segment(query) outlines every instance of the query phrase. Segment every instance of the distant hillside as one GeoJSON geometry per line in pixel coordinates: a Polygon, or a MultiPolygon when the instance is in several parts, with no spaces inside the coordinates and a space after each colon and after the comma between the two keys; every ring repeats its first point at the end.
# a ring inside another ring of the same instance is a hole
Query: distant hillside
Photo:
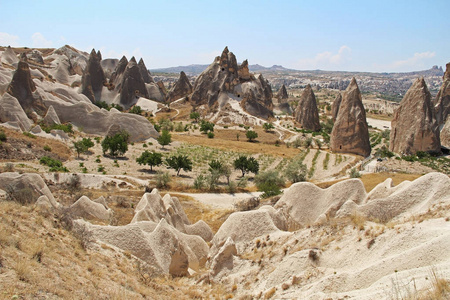
{"type": "MultiPolygon", "coordinates": [[[[170,67],[168,68],[150,69],[150,73],[179,73],[182,71],[189,75],[198,75],[206,69],[209,65],[193,64],[192,65],[184,66],[170,67]]],[[[258,64],[249,65],[249,70],[252,72],[269,72],[292,71],[296,71],[294,70],[285,68],[280,65],[274,65],[271,67],[265,67],[258,64]]]]}

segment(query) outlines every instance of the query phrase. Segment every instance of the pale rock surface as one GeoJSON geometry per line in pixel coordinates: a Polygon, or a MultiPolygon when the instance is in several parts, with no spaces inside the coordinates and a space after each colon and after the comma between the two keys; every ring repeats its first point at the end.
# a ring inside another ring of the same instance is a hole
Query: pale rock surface
{"type": "Polygon", "coordinates": [[[447,63],[446,68],[446,72],[444,73],[442,85],[435,99],[434,103],[435,107],[436,119],[439,126],[443,126],[448,118],[449,113],[450,115],[450,63],[447,63]]]}
{"type": "Polygon", "coordinates": [[[9,46],[3,52],[1,56],[1,62],[5,63],[6,64],[13,65],[19,62],[19,59],[13,49],[9,46]]]}
{"type": "Polygon", "coordinates": [[[216,255],[212,259],[210,268],[210,272],[212,276],[216,276],[223,268],[233,269],[233,257],[237,255],[237,251],[236,246],[232,238],[228,237],[227,239],[216,255]]]}
{"type": "Polygon", "coordinates": [[[289,98],[285,85],[283,84],[277,94],[276,97],[278,99],[279,103],[281,103],[285,102],[285,100],[289,98]]]}
{"type": "Polygon", "coordinates": [[[53,106],[50,106],[47,111],[46,115],[44,116],[43,121],[45,125],[50,126],[58,124],[62,124],[61,123],[57,114],[56,113],[55,108],[54,110],[53,106]]]}
{"type": "Polygon", "coordinates": [[[447,120],[445,124],[440,133],[440,135],[441,145],[450,149],[450,118],[447,118],[447,120]]]}
{"type": "Polygon", "coordinates": [[[367,196],[363,183],[358,179],[349,179],[335,184],[325,189],[320,188],[313,184],[308,182],[301,182],[293,184],[282,196],[275,206],[276,209],[282,209],[292,220],[301,225],[306,225],[315,223],[327,217],[334,217],[344,203],[350,201],[356,204],[361,204],[367,196]]]}
{"type": "Polygon", "coordinates": [[[366,157],[370,155],[371,149],[369,138],[368,127],[364,106],[363,107],[361,94],[355,79],[353,77],[351,82],[343,94],[341,103],[339,106],[337,117],[330,136],[330,148],[333,152],[342,153],[352,153],[366,157]]]}
{"type": "Polygon", "coordinates": [[[316,99],[313,91],[309,83],[304,90],[299,100],[298,105],[294,113],[294,116],[297,122],[299,122],[303,129],[315,131],[320,131],[320,124],[318,111],[316,99]]]}
{"type": "Polygon", "coordinates": [[[392,152],[409,155],[414,154],[418,151],[440,152],[440,142],[438,125],[436,121],[434,108],[431,101],[431,95],[423,78],[419,78],[412,85],[405,95],[395,113],[391,124],[390,143],[389,148],[392,152]]]}
{"type": "Polygon", "coordinates": [[[7,93],[5,93],[0,100],[0,122],[4,123],[9,122],[16,123],[19,128],[23,131],[28,131],[31,129],[32,123],[25,113],[18,100],[14,97],[7,93]]]}
{"type": "Polygon", "coordinates": [[[339,92],[332,104],[332,116],[333,122],[337,122],[336,121],[338,115],[339,109],[342,99],[342,94],[340,93],[339,92]]]}
{"type": "Polygon", "coordinates": [[[70,207],[71,212],[77,217],[81,217],[87,219],[92,219],[109,220],[113,214],[112,210],[104,206],[103,204],[95,202],[91,200],[86,196],[82,196],[74,203],[70,207]]]}

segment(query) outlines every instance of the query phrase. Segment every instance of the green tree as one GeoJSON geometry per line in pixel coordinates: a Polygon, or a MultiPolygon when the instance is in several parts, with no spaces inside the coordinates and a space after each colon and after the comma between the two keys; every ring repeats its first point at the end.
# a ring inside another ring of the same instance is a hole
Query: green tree
{"type": "Polygon", "coordinates": [[[128,149],[128,145],[129,135],[126,131],[122,131],[118,133],[117,133],[113,136],[106,136],[102,142],[102,148],[104,156],[105,154],[109,149],[109,155],[115,157],[122,155],[126,153],[128,149]]]}
{"type": "Polygon", "coordinates": [[[264,123],[263,126],[264,131],[266,132],[270,131],[270,130],[275,128],[273,124],[271,123],[264,123]]]}
{"type": "Polygon", "coordinates": [[[197,124],[200,118],[200,113],[198,112],[194,112],[196,111],[190,113],[190,119],[193,119],[197,124]]]}
{"type": "Polygon", "coordinates": [[[259,191],[262,191],[263,193],[262,197],[268,197],[280,194],[281,193],[281,189],[284,185],[284,179],[279,175],[278,171],[274,170],[270,170],[259,174],[255,176],[255,183],[259,191]]]}
{"type": "Polygon", "coordinates": [[[187,156],[183,155],[179,155],[175,156],[172,156],[166,159],[166,162],[169,167],[177,171],[177,175],[178,177],[181,169],[182,169],[187,172],[188,171],[192,171],[192,162],[187,156]]]}
{"type": "Polygon", "coordinates": [[[82,140],[75,142],[73,142],[73,145],[77,153],[77,157],[79,158],[81,153],[86,153],[89,149],[90,148],[94,146],[94,145],[93,141],[89,138],[83,138],[82,140]]]}
{"type": "Polygon", "coordinates": [[[158,143],[164,148],[164,146],[169,145],[171,143],[172,139],[171,140],[171,135],[168,130],[163,130],[159,137],[157,139],[158,143]]]}
{"type": "Polygon", "coordinates": [[[254,157],[240,156],[234,161],[234,165],[235,169],[239,169],[242,173],[242,177],[244,177],[246,173],[251,172],[255,174],[257,174],[259,170],[259,163],[254,157]]]}
{"type": "Polygon", "coordinates": [[[152,166],[158,166],[162,164],[162,154],[160,153],[154,152],[150,152],[147,150],[143,152],[140,157],[137,158],[136,161],[139,165],[149,165],[152,172],[152,166]]]}
{"type": "Polygon", "coordinates": [[[246,132],[246,136],[249,142],[253,142],[258,136],[258,135],[255,131],[251,130],[249,130],[246,132]]]}
{"type": "Polygon", "coordinates": [[[289,163],[286,168],[285,172],[285,176],[293,183],[299,182],[306,181],[307,177],[307,165],[303,164],[301,160],[297,160],[289,163]]]}
{"type": "Polygon", "coordinates": [[[215,124],[208,121],[202,120],[200,123],[200,131],[205,134],[207,134],[209,132],[213,132],[215,124]]]}

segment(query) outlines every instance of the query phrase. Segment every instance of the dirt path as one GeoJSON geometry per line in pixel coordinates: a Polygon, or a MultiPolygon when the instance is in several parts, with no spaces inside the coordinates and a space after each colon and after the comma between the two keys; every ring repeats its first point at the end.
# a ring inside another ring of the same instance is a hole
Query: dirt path
{"type": "Polygon", "coordinates": [[[258,197],[263,193],[259,192],[240,193],[230,194],[204,193],[185,193],[175,192],[179,195],[183,195],[191,197],[197,201],[210,206],[214,208],[227,209],[233,209],[234,205],[237,201],[252,197],[258,197]]]}

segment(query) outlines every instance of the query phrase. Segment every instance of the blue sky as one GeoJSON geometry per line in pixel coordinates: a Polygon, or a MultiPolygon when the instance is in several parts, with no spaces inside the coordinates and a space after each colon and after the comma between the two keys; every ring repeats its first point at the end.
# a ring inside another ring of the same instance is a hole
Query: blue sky
{"type": "Polygon", "coordinates": [[[227,45],[240,62],[247,58],[250,64],[269,66],[276,64],[295,69],[310,69],[387,72],[423,70],[435,65],[443,66],[450,61],[450,17],[450,0],[335,1],[232,1],[131,1],[90,1],[0,0],[0,45],[39,47],[59,47],[68,44],[87,52],[94,48],[102,52],[103,58],[127,56],[143,57],[148,68],[154,68],[193,64],[209,64],[227,45]]]}

